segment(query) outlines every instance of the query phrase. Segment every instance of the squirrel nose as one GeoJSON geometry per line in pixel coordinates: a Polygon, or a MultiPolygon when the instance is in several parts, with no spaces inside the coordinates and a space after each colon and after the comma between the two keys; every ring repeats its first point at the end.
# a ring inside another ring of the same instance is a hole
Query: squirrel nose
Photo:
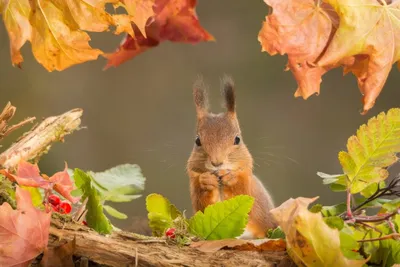
{"type": "Polygon", "coordinates": [[[224,163],[220,162],[213,162],[212,160],[211,164],[215,167],[218,167],[222,165],[224,163]]]}

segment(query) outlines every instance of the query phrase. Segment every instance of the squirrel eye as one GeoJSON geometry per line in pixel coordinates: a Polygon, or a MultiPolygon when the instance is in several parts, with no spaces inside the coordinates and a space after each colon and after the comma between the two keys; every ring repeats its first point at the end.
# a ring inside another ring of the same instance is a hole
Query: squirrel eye
{"type": "Polygon", "coordinates": [[[239,144],[241,139],[240,138],[239,136],[236,136],[234,141],[234,145],[238,145],[239,144]]]}
{"type": "Polygon", "coordinates": [[[197,136],[195,140],[195,142],[197,146],[201,146],[201,142],[199,137],[197,136]]]}

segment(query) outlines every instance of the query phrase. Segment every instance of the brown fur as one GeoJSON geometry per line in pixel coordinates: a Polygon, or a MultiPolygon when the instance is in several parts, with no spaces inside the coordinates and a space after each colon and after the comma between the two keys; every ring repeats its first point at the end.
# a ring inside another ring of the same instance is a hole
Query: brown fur
{"type": "Polygon", "coordinates": [[[197,81],[193,90],[197,116],[197,134],[202,146],[195,144],[187,164],[187,169],[190,180],[190,191],[193,208],[195,212],[199,210],[203,211],[209,205],[242,194],[253,196],[255,200],[249,219],[248,228],[255,237],[264,237],[267,229],[275,227],[276,225],[269,211],[274,205],[271,197],[258,178],[253,175],[253,159],[242,139],[239,123],[236,115],[235,96],[233,81],[229,78],[224,78],[224,85],[223,92],[227,109],[226,113],[214,114],[208,112],[207,95],[202,81],[197,81]],[[234,144],[236,136],[240,138],[239,144],[234,144]]]}

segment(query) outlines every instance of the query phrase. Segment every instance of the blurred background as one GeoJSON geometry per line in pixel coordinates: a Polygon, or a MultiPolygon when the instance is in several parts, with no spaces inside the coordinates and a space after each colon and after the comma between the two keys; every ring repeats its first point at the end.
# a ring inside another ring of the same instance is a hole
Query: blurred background
{"type": "MultiPolygon", "coordinates": [[[[141,198],[129,203],[113,205],[130,216],[127,220],[110,219],[117,227],[134,230],[137,219],[146,217],[145,195],[155,192],[164,195],[181,210],[187,209],[187,215],[192,213],[188,189],[189,181],[185,171],[185,165],[194,144],[196,116],[192,98],[192,85],[198,74],[202,74],[209,86],[210,103],[214,112],[221,112],[220,79],[225,73],[232,75],[236,84],[238,116],[241,124],[244,139],[255,160],[255,173],[270,190],[277,205],[289,198],[320,196],[319,202],[328,205],[344,200],[344,194],[331,192],[316,174],[317,170],[336,175],[342,171],[336,157],[339,151],[346,149],[347,138],[354,134],[359,126],[378,113],[400,105],[400,75],[395,67],[374,107],[366,116],[360,115],[361,97],[355,77],[350,75],[343,77],[340,69],[331,71],[323,77],[320,96],[313,96],[306,101],[294,97],[296,82],[290,72],[283,72],[287,57],[279,56],[272,57],[262,52],[257,37],[261,24],[268,12],[268,7],[261,1],[199,1],[197,12],[202,26],[215,36],[217,41],[195,45],[171,43],[163,43],[118,67],[101,71],[106,62],[103,58],[73,67],[62,72],[49,73],[33,59],[30,44],[26,44],[22,50],[25,60],[22,70],[11,66],[8,37],[2,22],[0,28],[0,55],[2,62],[0,70],[0,109],[9,101],[18,108],[13,123],[29,116],[40,118],[60,114],[77,107],[85,109],[81,125],[88,127],[67,137],[64,144],[58,143],[41,160],[40,167],[44,173],[50,174],[62,170],[66,160],[71,168],[77,167],[85,170],[102,171],[122,163],[137,163],[147,179],[145,192],[141,198]]],[[[91,45],[107,52],[114,51],[122,38],[109,33],[92,34],[91,45]]],[[[29,127],[25,127],[14,133],[3,142],[2,151],[29,127]]]]}

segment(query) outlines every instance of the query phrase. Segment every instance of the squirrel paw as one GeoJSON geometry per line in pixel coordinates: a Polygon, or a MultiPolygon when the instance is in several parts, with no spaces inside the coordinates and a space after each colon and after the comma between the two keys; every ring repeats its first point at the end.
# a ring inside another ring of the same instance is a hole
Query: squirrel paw
{"type": "Polygon", "coordinates": [[[199,177],[200,188],[203,190],[211,191],[217,188],[218,186],[218,179],[216,176],[209,172],[204,172],[206,173],[202,173],[199,177]]]}
{"type": "Polygon", "coordinates": [[[232,171],[224,170],[219,170],[216,174],[216,175],[218,178],[220,183],[225,186],[230,186],[234,185],[237,181],[236,177],[230,172],[232,171]]]}

